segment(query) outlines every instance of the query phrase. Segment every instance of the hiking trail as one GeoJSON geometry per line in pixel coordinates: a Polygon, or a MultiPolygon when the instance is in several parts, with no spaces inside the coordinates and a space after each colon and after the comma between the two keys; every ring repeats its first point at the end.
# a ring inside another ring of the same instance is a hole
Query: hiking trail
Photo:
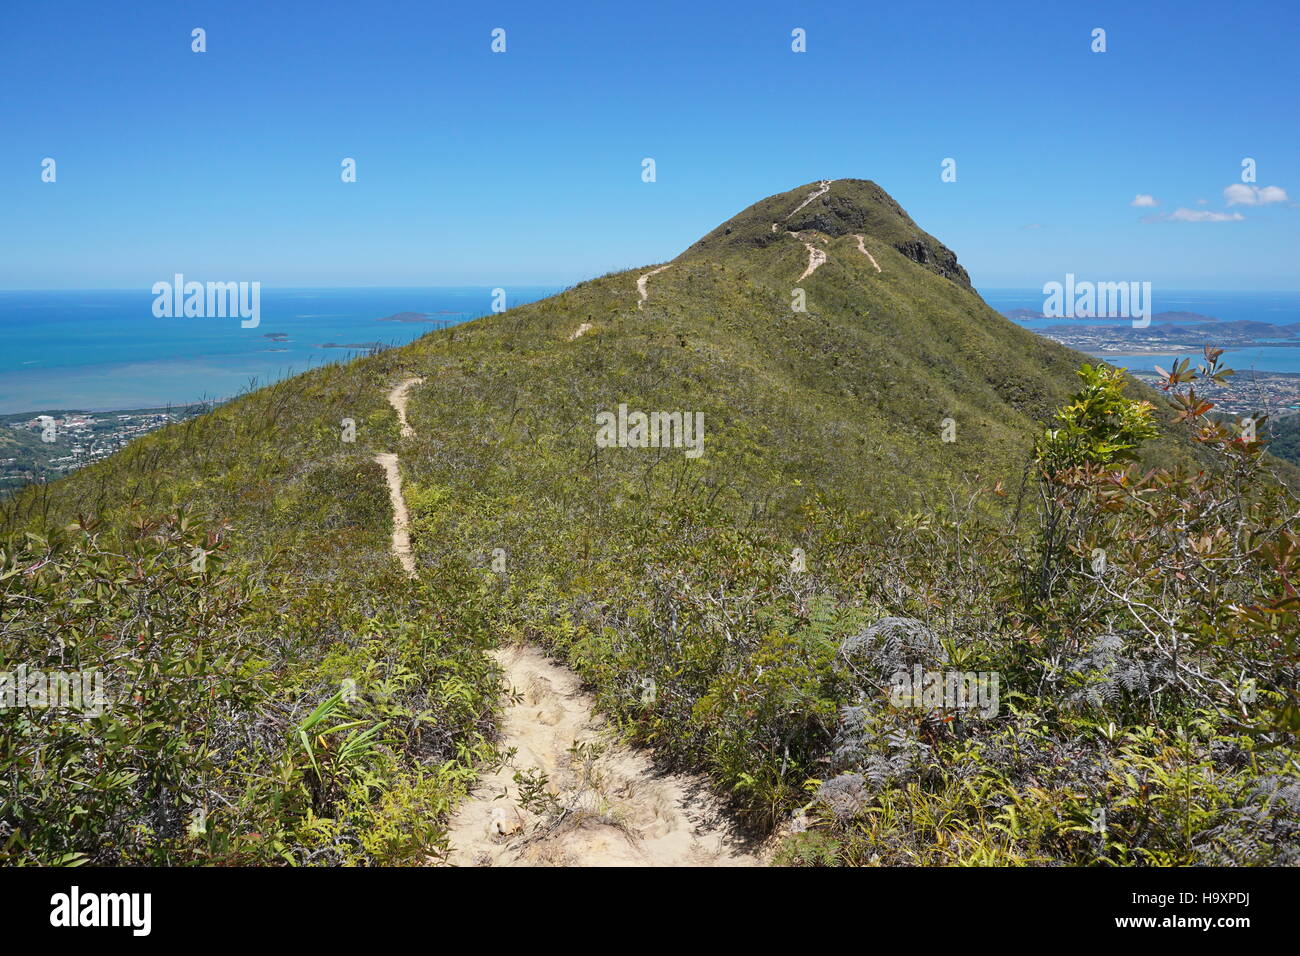
{"type": "MultiPolygon", "coordinates": [[[[378,453],[373,460],[383,468],[393,511],[392,551],[409,578],[417,577],[415,562],[411,548],[409,530],[410,524],[409,513],[403,496],[397,455],[393,453],[378,453]]],[[[407,394],[410,388],[423,382],[423,378],[410,378],[395,387],[388,393],[388,400],[396,412],[402,438],[414,437],[414,432],[406,418],[407,394]]]]}
{"type": "Polygon", "coordinates": [[[878,273],[882,272],[881,266],[879,266],[871,252],[867,250],[864,244],[864,236],[860,234],[855,234],[859,250],[868,258],[878,273]]]}
{"type": "Polygon", "coordinates": [[[759,860],[744,848],[702,777],[656,773],[647,755],[623,745],[608,732],[576,674],[553,661],[536,648],[524,645],[503,648],[494,653],[509,686],[522,696],[508,702],[501,725],[502,749],[515,752],[504,766],[480,778],[471,796],[456,812],[451,827],[449,864],[465,866],[751,866],[759,860]],[[520,806],[517,773],[544,783],[545,805],[520,806]]]}
{"type": "Polygon", "coordinates": [[[818,188],[811,193],[803,202],[788,214],[785,218],[787,220],[820,196],[825,195],[834,181],[832,180],[819,181],[818,188]]]}
{"type": "Polygon", "coordinates": [[[423,377],[414,377],[404,381],[392,389],[388,395],[388,400],[396,412],[399,421],[401,437],[405,438],[414,437],[414,431],[408,422],[406,412],[408,399],[407,394],[411,388],[424,382],[423,377]]]}
{"type": "MultiPolygon", "coordinates": [[[[492,652],[510,689],[501,726],[501,750],[511,754],[503,766],[483,775],[451,821],[449,863],[456,865],[501,866],[523,865],[736,866],[756,865],[757,857],[741,848],[741,840],[702,776],[658,774],[646,754],[625,746],[608,731],[577,675],[531,646],[514,646],[492,652]],[[516,773],[536,782],[540,798],[524,806],[516,773]]],[[[392,551],[408,575],[417,577],[396,453],[378,453],[374,459],[384,468],[394,514],[392,551]]],[[[411,377],[387,394],[405,439],[416,435],[406,418],[407,392],[425,380],[411,377]]]]}
{"type": "Polygon", "coordinates": [[[394,517],[391,550],[409,577],[417,577],[413,555],[411,550],[409,532],[409,514],[402,494],[397,455],[390,453],[378,453],[374,459],[384,470],[394,517]]]}
{"type": "Polygon", "coordinates": [[[648,290],[646,284],[649,278],[669,268],[669,264],[665,264],[642,275],[638,279],[636,284],[639,296],[638,309],[642,309],[644,304],[648,297],[648,290]]]}
{"type": "Polygon", "coordinates": [[[801,281],[811,275],[823,264],[827,261],[827,255],[826,251],[815,246],[809,242],[804,243],[809,252],[809,264],[797,281],[801,281]]]}

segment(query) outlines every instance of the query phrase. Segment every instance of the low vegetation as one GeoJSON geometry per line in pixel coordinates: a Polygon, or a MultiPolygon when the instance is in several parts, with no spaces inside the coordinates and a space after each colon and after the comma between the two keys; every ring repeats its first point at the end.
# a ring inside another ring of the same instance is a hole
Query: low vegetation
{"type": "Polygon", "coordinates": [[[871,184],[843,181],[801,213],[799,229],[824,231],[828,261],[804,281],[808,312],[791,311],[791,287],[808,261],[803,243],[770,228],[813,187],[765,199],[652,277],[638,309],[637,270],[598,278],[546,300],[278,384],[135,442],[121,454],[8,501],[0,596],[0,661],[52,670],[103,669],[113,706],[97,717],[34,708],[0,710],[0,856],[27,863],[424,863],[442,855],[448,814],[481,766],[493,764],[498,675],[486,650],[506,640],[533,640],[576,669],[619,729],[666,765],[705,771],[755,835],[777,834],[774,862],[791,865],[1300,863],[1297,538],[1293,472],[1266,454],[1263,439],[1217,417],[1197,388],[1227,374],[1212,349],[1200,368],[1175,367],[1158,393],[1015,326],[983,305],[942,250],[871,184]],[[704,413],[704,453],[596,445],[596,414],[617,408],[704,413]],[[388,550],[391,515],[377,452],[399,453],[419,580],[402,577],[388,550]],[[900,694],[900,675],[976,675],[979,702],[900,694]],[[417,437],[401,438],[385,392],[415,375],[408,411],[417,437]],[[355,443],[340,438],[343,418],[356,423],[355,443]],[[860,227],[880,272],[857,248],[860,227]]]}

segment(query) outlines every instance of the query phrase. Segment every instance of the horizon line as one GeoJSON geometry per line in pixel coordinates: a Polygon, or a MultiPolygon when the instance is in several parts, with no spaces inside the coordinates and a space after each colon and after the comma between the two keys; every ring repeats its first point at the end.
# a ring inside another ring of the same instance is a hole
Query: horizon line
{"type": "MultiPolygon", "coordinates": [[[[567,283],[516,283],[399,285],[370,284],[360,285],[269,285],[259,280],[262,288],[271,291],[333,291],[459,289],[523,288],[528,289],[563,289],[602,277],[608,273],[567,283]]],[[[148,285],[132,286],[48,287],[0,287],[0,294],[13,293],[139,292],[148,295],[152,294],[148,285]]],[[[1300,293],[1300,285],[1293,287],[1248,288],[1168,285],[1164,287],[1166,291],[1185,292],[1278,293],[1300,293]]],[[[985,285],[972,283],[975,290],[1024,292],[1041,290],[1039,285],[985,285]]],[[[632,271],[639,267],[635,266],[623,271],[632,271]]]]}

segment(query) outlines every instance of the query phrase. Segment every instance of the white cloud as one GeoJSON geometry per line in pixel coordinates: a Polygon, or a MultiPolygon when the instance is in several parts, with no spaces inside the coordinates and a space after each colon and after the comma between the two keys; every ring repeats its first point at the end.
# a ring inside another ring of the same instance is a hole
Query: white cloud
{"type": "Polygon", "coordinates": [[[1036,230],[1042,228],[1042,223],[1030,223],[1023,226],[1022,228],[1026,230],[1036,230]]]}
{"type": "Polygon", "coordinates": [[[1254,206],[1287,201],[1288,197],[1286,191],[1280,187],[1274,186],[1259,187],[1240,183],[1236,183],[1224,188],[1224,196],[1228,206],[1237,204],[1254,206]]]}
{"type": "Polygon", "coordinates": [[[1146,194],[1137,194],[1129,205],[1136,207],[1153,207],[1160,204],[1152,195],[1146,194]]]}
{"type": "Polygon", "coordinates": [[[1223,222],[1244,220],[1244,216],[1238,212],[1228,213],[1205,210],[1196,210],[1180,207],[1171,213],[1153,216],[1144,217],[1141,221],[1145,223],[1166,222],[1223,222]]]}

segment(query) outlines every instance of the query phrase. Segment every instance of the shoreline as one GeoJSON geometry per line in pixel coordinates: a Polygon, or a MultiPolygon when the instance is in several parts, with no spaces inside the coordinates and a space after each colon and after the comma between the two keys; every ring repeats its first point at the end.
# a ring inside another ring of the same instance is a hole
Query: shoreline
{"type": "Polygon", "coordinates": [[[0,422],[33,418],[41,415],[62,416],[73,414],[87,414],[100,415],[113,413],[120,414],[135,413],[139,414],[154,413],[164,413],[193,408],[199,406],[207,406],[214,408],[231,400],[230,396],[218,399],[208,399],[191,402],[172,403],[160,405],[105,407],[92,408],[76,406],[44,408],[29,411],[7,412],[0,412],[0,422]]]}
{"type": "MultiPolygon", "coordinates": [[[[1137,344],[1131,348],[1108,350],[1100,350],[1066,345],[1087,354],[1103,357],[1107,355],[1152,356],[1175,357],[1200,353],[1205,346],[1189,346],[1183,349],[1174,349],[1163,346],[1143,347],[1137,344]]],[[[1300,347],[1300,341],[1291,343],[1263,342],[1215,346],[1223,349],[1225,353],[1247,349],[1273,347],[1283,348],[1290,347],[1300,347]]]]}

